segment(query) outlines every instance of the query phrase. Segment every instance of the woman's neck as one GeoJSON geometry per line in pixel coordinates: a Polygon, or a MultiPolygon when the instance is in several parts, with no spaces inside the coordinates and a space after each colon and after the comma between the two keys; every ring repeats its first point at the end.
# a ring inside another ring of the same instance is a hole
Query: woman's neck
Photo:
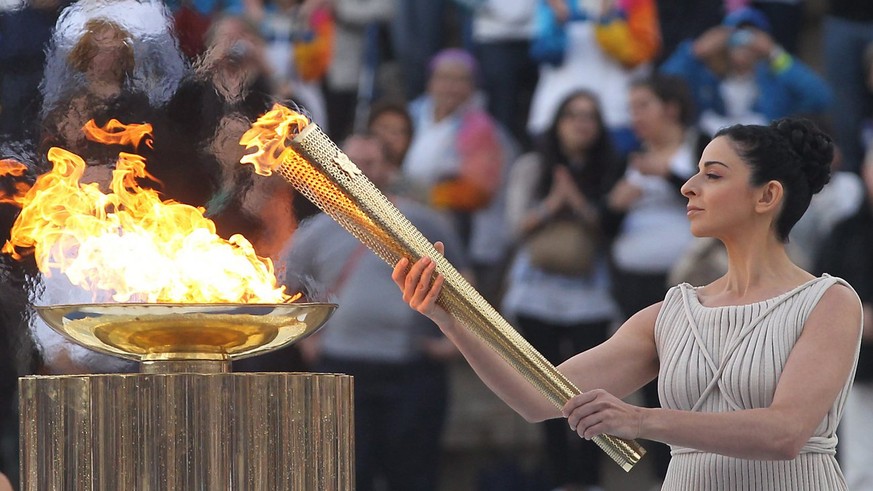
{"type": "Polygon", "coordinates": [[[435,122],[439,122],[448,117],[458,110],[458,107],[452,107],[444,105],[434,105],[433,113],[433,117],[435,122]]]}
{"type": "Polygon", "coordinates": [[[565,146],[561,146],[561,151],[568,161],[567,164],[570,165],[574,164],[579,165],[584,164],[587,159],[588,153],[588,149],[584,148],[568,148],[565,146]]]}
{"type": "Polygon", "coordinates": [[[761,240],[724,241],[728,254],[728,272],[722,279],[713,284],[715,288],[713,293],[729,301],[734,300],[754,301],[770,298],[786,291],[812,278],[812,275],[795,264],[789,257],[784,244],[776,238],[772,232],[768,231],[759,234],[761,240]]]}

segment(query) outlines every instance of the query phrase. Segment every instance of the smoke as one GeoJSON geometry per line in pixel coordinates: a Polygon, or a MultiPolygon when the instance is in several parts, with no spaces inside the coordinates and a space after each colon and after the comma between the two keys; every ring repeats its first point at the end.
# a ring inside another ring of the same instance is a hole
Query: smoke
{"type": "MultiPolygon", "coordinates": [[[[133,362],[89,350],[71,341],[47,325],[39,315],[34,314],[29,317],[29,326],[41,356],[50,370],[65,372],[109,373],[130,371],[134,369],[133,362]]],[[[90,292],[71,284],[65,275],[55,272],[51,275],[41,275],[41,281],[30,286],[28,290],[29,304],[36,306],[112,302],[110,292],[90,292]]]]}

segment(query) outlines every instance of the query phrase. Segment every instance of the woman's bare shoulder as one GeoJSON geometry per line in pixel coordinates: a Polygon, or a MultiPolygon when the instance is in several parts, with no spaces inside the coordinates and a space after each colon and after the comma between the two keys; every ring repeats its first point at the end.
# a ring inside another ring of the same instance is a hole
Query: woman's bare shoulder
{"type": "Polygon", "coordinates": [[[832,336],[842,333],[849,337],[859,336],[862,325],[863,308],[859,296],[850,286],[842,281],[838,281],[827,288],[810,314],[803,330],[820,330],[825,331],[832,336]]]}

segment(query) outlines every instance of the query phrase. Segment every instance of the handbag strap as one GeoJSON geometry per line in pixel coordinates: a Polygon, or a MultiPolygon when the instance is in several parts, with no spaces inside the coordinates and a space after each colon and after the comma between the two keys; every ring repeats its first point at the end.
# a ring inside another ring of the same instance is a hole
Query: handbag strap
{"type": "Polygon", "coordinates": [[[349,255],[333,284],[326,292],[330,295],[337,295],[345,285],[351,274],[356,268],[367,249],[363,243],[358,243],[353,252],[349,255]]]}

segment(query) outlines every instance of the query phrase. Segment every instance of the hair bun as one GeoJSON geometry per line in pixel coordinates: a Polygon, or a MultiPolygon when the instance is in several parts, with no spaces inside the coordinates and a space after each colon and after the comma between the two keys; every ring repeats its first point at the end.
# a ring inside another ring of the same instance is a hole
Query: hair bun
{"type": "Polygon", "coordinates": [[[834,143],[830,137],[809,120],[802,119],[784,118],[773,123],[777,131],[786,138],[789,145],[798,157],[800,168],[807,180],[812,193],[818,193],[830,180],[831,164],[834,157],[834,143]]]}

